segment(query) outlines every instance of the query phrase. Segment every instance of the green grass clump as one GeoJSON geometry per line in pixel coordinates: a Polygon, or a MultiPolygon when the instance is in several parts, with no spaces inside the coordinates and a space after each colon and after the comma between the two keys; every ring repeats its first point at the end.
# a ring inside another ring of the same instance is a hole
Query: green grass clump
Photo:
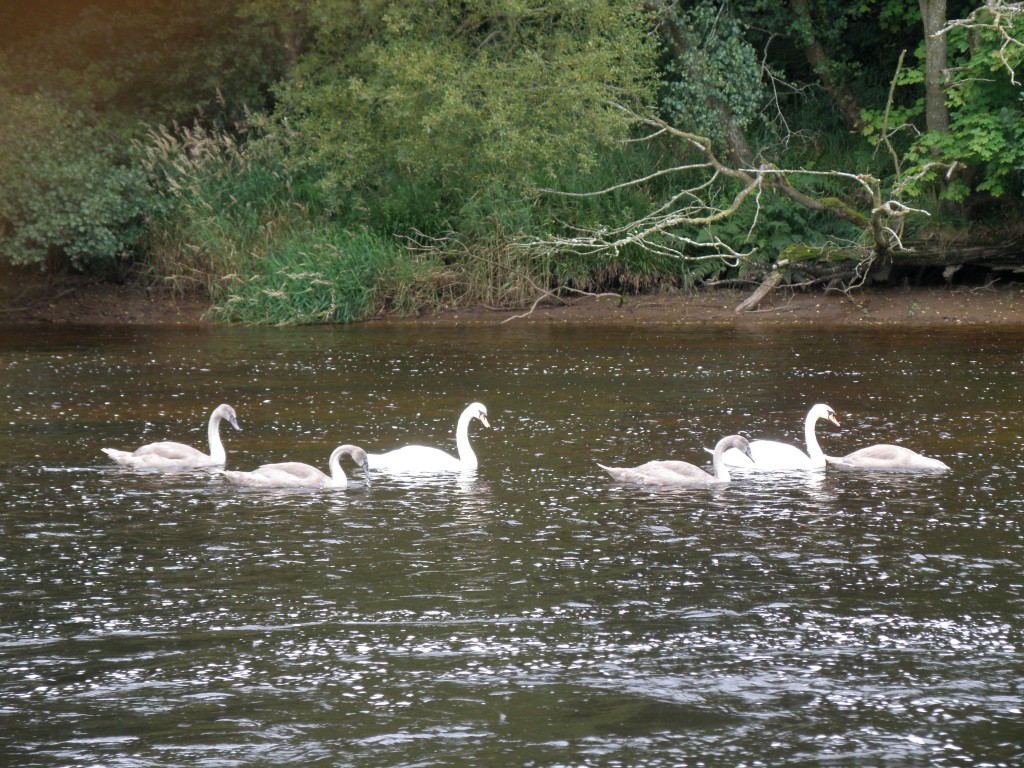
{"type": "Polygon", "coordinates": [[[393,245],[370,233],[327,228],[321,229],[310,228],[293,232],[290,237],[282,238],[258,258],[251,261],[245,274],[225,275],[215,293],[216,304],[212,310],[213,316],[231,322],[278,325],[293,324],[346,323],[367,318],[380,309],[378,283],[400,262],[400,251],[393,245]]]}

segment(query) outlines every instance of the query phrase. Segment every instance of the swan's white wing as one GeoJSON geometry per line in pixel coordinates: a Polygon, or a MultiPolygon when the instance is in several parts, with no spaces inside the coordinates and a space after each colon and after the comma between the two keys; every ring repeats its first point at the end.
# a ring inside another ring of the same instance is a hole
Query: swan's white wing
{"type": "Polygon", "coordinates": [[[368,454],[369,465],[374,470],[390,472],[415,473],[425,473],[443,471],[461,471],[465,468],[462,462],[457,458],[439,449],[431,447],[414,445],[401,448],[382,454],[368,454]]]}
{"type": "Polygon", "coordinates": [[[723,454],[723,459],[728,467],[767,470],[802,469],[812,469],[814,465],[809,456],[796,446],[776,441],[754,440],[749,445],[753,461],[736,449],[732,447],[723,454]]]}
{"type": "Polygon", "coordinates": [[[132,455],[138,458],[149,456],[158,457],[169,460],[194,460],[200,457],[209,459],[208,455],[188,445],[171,441],[164,441],[143,446],[134,451],[132,455]]]}
{"type": "Polygon", "coordinates": [[[309,486],[319,486],[330,480],[329,476],[312,466],[301,462],[284,462],[264,465],[260,466],[257,471],[270,478],[280,479],[281,482],[293,482],[309,486]]]}
{"type": "Polygon", "coordinates": [[[777,441],[755,440],[750,442],[750,450],[756,466],[766,469],[810,468],[812,464],[810,457],[803,451],[795,446],[777,441]]]}
{"type": "Polygon", "coordinates": [[[330,482],[330,478],[319,470],[309,465],[298,462],[286,462],[282,463],[263,465],[252,471],[247,472],[227,471],[223,473],[228,480],[234,483],[247,486],[273,488],[314,488],[323,487],[330,482]]]}

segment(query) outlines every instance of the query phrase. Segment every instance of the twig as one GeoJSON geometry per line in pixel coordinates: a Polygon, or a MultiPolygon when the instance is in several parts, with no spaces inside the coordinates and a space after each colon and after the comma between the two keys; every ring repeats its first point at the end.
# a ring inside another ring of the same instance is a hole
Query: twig
{"type": "Polygon", "coordinates": [[[601,298],[602,297],[617,297],[621,306],[623,299],[622,295],[613,292],[595,293],[585,291],[578,289],[566,287],[562,287],[547,291],[536,299],[532,304],[529,310],[524,313],[512,316],[502,320],[500,324],[504,324],[513,320],[526,318],[531,316],[541,302],[547,298],[556,298],[566,303],[561,297],[557,296],[557,291],[562,290],[570,291],[585,297],[601,298]]]}
{"type": "Polygon", "coordinates": [[[890,83],[889,91],[884,114],[882,129],[880,133],[882,140],[889,151],[892,157],[897,178],[901,175],[900,163],[898,155],[890,142],[889,128],[889,119],[894,99],[894,94],[899,74],[902,68],[906,52],[904,48],[900,53],[897,64],[895,73],[890,83]]]}

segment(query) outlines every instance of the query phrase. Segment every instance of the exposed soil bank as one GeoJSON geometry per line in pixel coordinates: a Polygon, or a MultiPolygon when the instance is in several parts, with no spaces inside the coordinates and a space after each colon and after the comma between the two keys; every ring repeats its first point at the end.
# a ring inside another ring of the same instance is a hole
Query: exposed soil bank
{"type": "Polygon", "coordinates": [[[734,309],[748,296],[748,292],[720,289],[697,290],[685,294],[626,297],[622,300],[615,297],[582,298],[565,305],[544,305],[533,310],[507,311],[473,310],[449,312],[418,318],[415,322],[450,323],[588,323],[679,324],[708,323],[746,326],[787,324],[794,325],[1012,326],[1024,326],[1024,285],[1012,285],[1001,287],[974,288],[954,287],[872,289],[852,295],[778,291],[755,311],[737,314],[734,309]]]}
{"type": "MultiPolygon", "coordinates": [[[[548,302],[535,308],[509,311],[480,308],[433,313],[414,318],[382,318],[371,322],[459,325],[511,323],[734,324],[742,326],[780,324],[945,326],[1024,326],[1024,283],[995,284],[990,286],[914,287],[875,288],[852,295],[777,291],[756,311],[737,315],[734,309],[749,293],[722,289],[695,290],[688,293],[619,297],[583,297],[563,303],[548,302]]],[[[38,273],[0,269],[0,324],[44,323],[48,324],[121,325],[205,324],[208,302],[198,297],[179,297],[138,284],[113,285],[78,276],[43,277],[38,273]]]]}
{"type": "Polygon", "coordinates": [[[0,266],[0,324],[152,325],[183,324],[203,324],[209,302],[196,297],[179,297],[138,284],[112,284],[77,275],[44,275],[36,270],[20,270],[0,266]]]}

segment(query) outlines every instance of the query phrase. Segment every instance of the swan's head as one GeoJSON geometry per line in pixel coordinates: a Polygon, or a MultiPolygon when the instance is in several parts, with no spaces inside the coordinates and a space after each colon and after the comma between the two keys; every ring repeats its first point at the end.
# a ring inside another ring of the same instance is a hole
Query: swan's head
{"type": "Polygon", "coordinates": [[[471,418],[475,418],[481,421],[484,426],[489,428],[490,426],[488,419],[486,406],[478,402],[474,402],[468,406],[466,410],[470,415],[471,418]]]}
{"type": "Polygon", "coordinates": [[[841,426],[833,409],[825,404],[816,404],[811,409],[810,414],[815,420],[822,419],[827,420],[837,426],[841,426]]]}
{"type": "Polygon", "coordinates": [[[736,434],[725,437],[717,442],[714,452],[715,456],[720,456],[728,449],[735,448],[745,455],[752,461],[754,461],[750,448],[749,442],[747,438],[741,435],[736,434]]]}
{"type": "Polygon", "coordinates": [[[236,411],[230,405],[222,404],[217,407],[213,413],[213,417],[218,420],[226,420],[237,430],[242,431],[237,421],[236,411]]]}
{"type": "Polygon", "coordinates": [[[354,446],[353,449],[349,454],[358,466],[362,469],[366,485],[371,485],[371,480],[367,453],[362,449],[354,446]]]}
{"type": "Polygon", "coordinates": [[[365,483],[370,486],[371,481],[369,467],[368,457],[366,453],[362,448],[352,445],[342,445],[335,449],[330,459],[331,463],[336,457],[339,458],[343,455],[348,455],[362,470],[364,475],[365,483]]]}

